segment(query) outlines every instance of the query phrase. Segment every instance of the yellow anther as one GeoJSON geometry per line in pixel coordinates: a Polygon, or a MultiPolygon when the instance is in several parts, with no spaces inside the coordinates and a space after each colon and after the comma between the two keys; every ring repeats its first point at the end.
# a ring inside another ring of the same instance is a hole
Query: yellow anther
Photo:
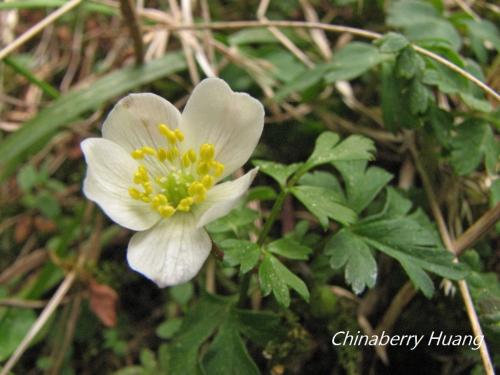
{"type": "Polygon", "coordinates": [[[208,189],[213,186],[214,180],[214,178],[213,177],[209,175],[205,175],[201,180],[202,183],[205,188],[208,189]]]}
{"type": "Polygon", "coordinates": [[[167,159],[171,162],[172,162],[177,159],[177,158],[179,155],[179,150],[175,147],[171,147],[167,152],[167,159]]]}
{"type": "Polygon", "coordinates": [[[162,217],[167,218],[171,216],[175,213],[175,208],[169,205],[163,205],[158,208],[158,211],[162,217]]]}
{"type": "Polygon", "coordinates": [[[137,172],[146,177],[147,179],[148,173],[147,169],[144,165],[140,165],[138,168],[137,172]]]}
{"type": "Polygon", "coordinates": [[[161,206],[164,206],[168,204],[168,201],[165,195],[163,194],[158,194],[153,197],[151,202],[153,207],[153,208],[157,208],[161,206]]]}
{"type": "Polygon", "coordinates": [[[131,198],[138,200],[141,198],[141,193],[135,188],[132,187],[128,189],[128,192],[131,198]]]}
{"type": "Polygon", "coordinates": [[[179,142],[182,142],[184,139],[185,138],[183,132],[179,129],[175,129],[175,131],[174,132],[176,137],[179,142]]]}
{"type": "Polygon", "coordinates": [[[196,195],[206,194],[206,189],[204,185],[200,182],[198,181],[192,182],[188,189],[188,192],[191,196],[196,195]]]}
{"type": "Polygon", "coordinates": [[[177,141],[176,133],[168,128],[169,127],[164,124],[160,124],[159,126],[159,130],[162,135],[165,136],[170,144],[175,144],[177,141]]]}
{"type": "Polygon", "coordinates": [[[155,155],[156,153],[155,149],[151,147],[147,146],[144,146],[142,149],[143,153],[146,154],[151,155],[155,155]]]}
{"type": "Polygon", "coordinates": [[[183,198],[179,203],[177,207],[177,209],[184,212],[188,212],[189,211],[191,206],[194,202],[193,198],[191,197],[185,197],[187,198],[183,198]]]}
{"type": "Polygon", "coordinates": [[[197,168],[197,172],[200,176],[208,174],[209,170],[209,165],[207,162],[201,161],[198,164],[197,168]]]}
{"type": "Polygon", "coordinates": [[[199,203],[203,202],[206,198],[206,194],[204,193],[200,194],[197,194],[193,196],[194,203],[199,203]]]}
{"type": "Polygon", "coordinates": [[[162,148],[161,148],[157,150],[157,157],[159,161],[163,162],[167,157],[167,152],[162,148]]]}
{"type": "Polygon", "coordinates": [[[142,195],[141,198],[142,201],[146,203],[150,203],[151,202],[151,198],[147,195],[142,195]]]}
{"type": "Polygon", "coordinates": [[[224,170],[224,165],[221,163],[217,161],[214,161],[211,165],[214,171],[214,175],[217,177],[219,177],[223,174],[224,170]]]}
{"type": "Polygon", "coordinates": [[[187,152],[189,158],[192,163],[196,162],[197,157],[196,153],[193,149],[189,149],[187,152]]]}
{"type": "Polygon", "coordinates": [[[132,150],[131,155],[132,157],[137,160],[138,159],[143,159],[144,157],[144,153],[142,149],[137,149],[133,151],[132,150]]]}
{"type": "Polygon", "coordinates": [[[185,168],[189,167],[191,164],[192,163],[188,153],[187,151],[182,157],[182,166],[185,168]]]}
{"type": "Polygon", "coordinates": [[[209,161],[213,159],[215,154],[215,149],[214,145],[210,144],[202,144],[200,148],[200,155],[201,159],[206,160],[204,161],[209,161]]]}
{"type": "Polygon", "coordinates": [[[142,185],[144,189],[147,194],[151,194],[153,191],[151,182],[146,182],[142,183],[142,185]]]}

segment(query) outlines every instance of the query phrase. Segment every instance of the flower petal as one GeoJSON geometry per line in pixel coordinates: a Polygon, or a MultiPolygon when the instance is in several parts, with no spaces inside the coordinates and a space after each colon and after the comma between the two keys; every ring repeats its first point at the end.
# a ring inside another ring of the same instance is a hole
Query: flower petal
{"type": "Polygon", "coordinates": [[[223,80],[216,78],[209,78],[204,80],[196,86],[186,105],[182,115],[180,129],[185,133],[187,145],[197,150],[202,143],[213,143],[216,151],[216,159],[226,166],[222,178],[230,174],[240,167],[248,160],[256,146],[263,130],[264,118],[264,109],[261,103],[247,94],[233,92],[223,80]]]}
{"type": "Polygon", "coordinates": [[[160,221],[157,225],[148,231],[136,233],[129,242],[127,253],[127,259],[130,267],[153,281],[160,287],[170,286],[186,282],[194,277],[199,271],[211,251],[211,241],[205,230],[196,228],[193,214],[175,214],[175,215],[168,219],[160,221]]]}
{"type": "Polygon", "coordinates": [[[160,147],[164,147],[168,144],[159,131],[157,126],[162,123],[167,125],[172,129],[177,128],[180,121],[180,112],[171,103],[159,96],[151,93],[141,93],[139,94],[131,94],[120,100],[109,114],[103,125],[102,131],[103,137],[112,141],[123,147],[126,151],[130,152],[142,146],[160,147]]]}
{"type": "Polygon", "coordinates": [[[88,167],[83,186],[83,190],[87,198],[97,203],[110,218],[121,226],[137,231],[149,229],[159,220],[160,216],[145,203],[131,198],[128,193],[128,189],[132,184],[132,178],[138,164],[123,148],[109,140],[98,138],[90,138],[83,141],[81,145],[88,167]]]}
{"type": "Polygon", "coordinates": [[[196,225],[199,228],[225,215],[234,208],[240,198],[245,194],[252,182],[259,168],[254,168],[243,176],[235,180],[222,183],[214,187],[208,191],[206,200],[201,204],[195,208],[195,215],[198,217],[196,225]]]}

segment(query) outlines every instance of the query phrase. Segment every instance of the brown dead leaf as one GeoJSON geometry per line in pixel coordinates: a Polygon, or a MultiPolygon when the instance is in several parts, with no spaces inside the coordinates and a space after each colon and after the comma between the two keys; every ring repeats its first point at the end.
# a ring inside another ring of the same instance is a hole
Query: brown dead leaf
{"type": "Polygon", "coordinates": [[[31,232],[32,228],[32,218],[29,216],[22,216],[18,221],[16,225],[14,235],[14,239],[17,244],[23,243],[28,237],[31,232]]]}
{"type": "Polygon", "coordinates": [[[114,289],[107,285],[97,283],[93,278],[89,283],[89,289],[90,295],[89,297],[91,309],[98,318],[107,327],[112,327],[116,326],[118,294],[114,289]]]}

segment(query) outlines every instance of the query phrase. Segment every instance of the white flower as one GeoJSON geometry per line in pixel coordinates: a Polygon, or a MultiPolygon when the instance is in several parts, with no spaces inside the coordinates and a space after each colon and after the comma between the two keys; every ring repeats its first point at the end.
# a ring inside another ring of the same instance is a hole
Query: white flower
{"type": "Polygon", "coordinates": [[[118,102],[105,121],[102,130],[103,138],[88,138],[81,145],[88,167],[83,189],[86,196],[98,204],[111,219],[122,226],[138,232],[130,239],[127,256],[129,266],[163,287],[186,282],[197,274],[211,250],[211,241],[203,226],[227,214],[247,190],[256,174],[256,169],[233,181],[216,184],[247,162],[257,144],[263,130],[264,110],[262,104],[247,94],[233,92],[225,82],[216,78],[208,78],[197,85],[188,101],[182,114],[170,103],[157,95],[146,93],[129,95],[118,102]]]}

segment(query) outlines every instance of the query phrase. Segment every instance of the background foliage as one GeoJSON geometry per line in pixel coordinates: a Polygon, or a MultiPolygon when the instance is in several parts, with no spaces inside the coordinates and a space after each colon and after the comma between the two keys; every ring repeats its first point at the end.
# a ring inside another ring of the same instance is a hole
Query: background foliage
{"type": "MultiPolygon", "coordinates": [[[[331,338],[336,331],[428,335],[434,330],[452,334],[471,334],[469,318],[455,280],[466,279],[494,363],[500,367],[500,305],[498,220],[500,209],[498,94],[487,93],[471,80],[475,77],[497,92],[500,85],[499,7],[491,1],[400,0],[186,1],[138,1],[132,18],[123,7],[125,2],[87,0],[72,9],[2,59],[0,74],[0,364],[8,368],[15,357],[14,374],[236,374],[375,373],[478,374],[484,371],[479,352],[463,347],[419,347],[414,352],[405,347],[332,347],[331,338]],[[199,276],[187,284],[162,290],[126,267],[125,250],[130,233],[108,221],[100,210],[82,197],[81,186],[85,171],[79,142],[97,133],[103,117],[119,97],[131,92],[152,91],[182,107],[196,81],[213,73],[226,80],[234,90],[249,92],[266,106],[266,127],[250,165],[260,166],[260,173],[245,200],[227,216],[207,226],[214,242],[213,252],[199,276]],[[253,27],[268,20],[306,21],[348,26],[356,29],[312,30],[296,24],[285,27],[253,27]],[[176,30],[181,24],[255,20],[254,25],[212,25],[213,29],[176,30]],[[39,318],[46,324],[34,333],[17,359],[24,337],[39,318]],[[461,74],[418,49],[437,54],[467,73],[461,74]],[[40,312],[54,306],[52,314],[40,312]]],[[[66,1],[60,0],[14,0],[0,3],[1,41],[4,47],[66,1]]]]}

